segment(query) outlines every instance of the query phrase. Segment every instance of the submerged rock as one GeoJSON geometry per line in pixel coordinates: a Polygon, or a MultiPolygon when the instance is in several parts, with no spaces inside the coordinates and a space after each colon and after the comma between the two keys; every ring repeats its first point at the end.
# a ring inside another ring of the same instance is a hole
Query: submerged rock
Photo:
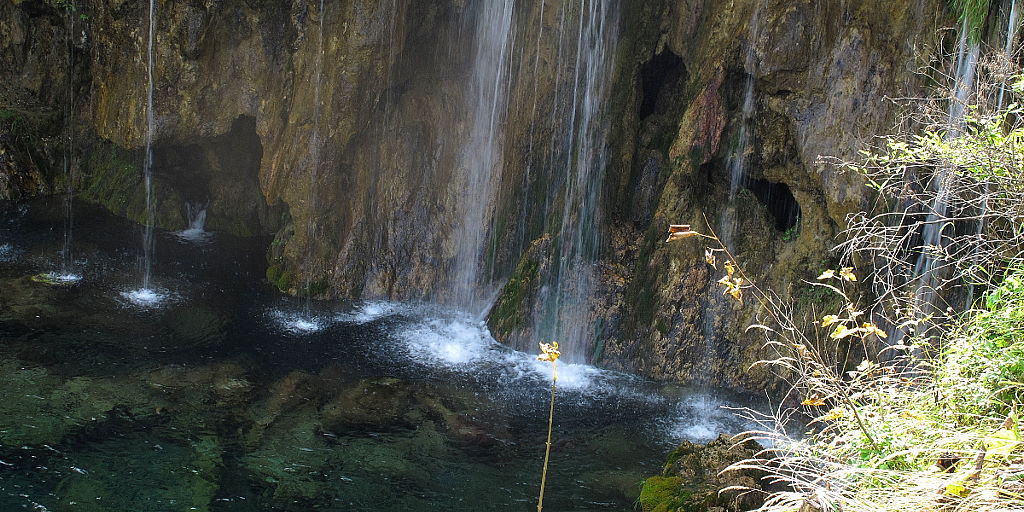
{"type": "Polygon", "coordinates": [[[96,428],[111,419],[142,420],[152,418],[168,407],[169,403],[137,382],[128,379],[80,377],[66,379],[52,374],[41,368],[26,367],[16,361],[5,361],[0,364],[0,389],[4,389],[4,398],[0,403],[0,447],[56,445],[70,435],[85,429],[96,428]]]}

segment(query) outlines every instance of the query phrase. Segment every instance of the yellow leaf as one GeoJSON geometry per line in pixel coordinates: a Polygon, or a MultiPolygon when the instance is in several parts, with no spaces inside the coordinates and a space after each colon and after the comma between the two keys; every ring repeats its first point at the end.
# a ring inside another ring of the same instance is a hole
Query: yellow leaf
{"type": "Polygon", "coordinates": [[[693,236],[701,236],[699,232],[693,231],[691,230],[691,226],[686,224],[678,224],[674,225],[669,225],[667,242],[693,236]]]}
{"type": "Polygon", "coordinates": [[[554,363],[559,358],[560,354],[559,345],[557,341],[553,341],[552,343],[540,343],[539,345],[542,353],[536,357],[537,359],[543,361],[548,361],[554,363]]]}
{"type": "Polygon", "coordinates": [[[845,325],[837,324],[835,330],[829,335],[833,339],[842,339],[851,335],[854,334],[854,330],[848,329],[845,325]]]}
{"type": "Polygon", "coordinates": [[[887,338],[887,333],[879,328],[875,324],[868,322],[864,322],[861,327],[867,334],[874,334],[881,338],[887,338]]]}
{"type": "Polygon", "coordinates": [[[728,289],[728,294],[736,300],[742,304],[743,300],[743,293],[742,288],[737,286],[732,288],[728,289]]]}
{"type": "Polygon", "coordinates": [[[817,277],[818,280],[822,280],[831,278],[835,277],[835,271],[831,269],[824,271],[822,274],[817,277]]]}
{"type": "Polygon", "coordinates": [[[825,404],[824,400],[817,394],[815,394],[810,397],[802,401],[801,404],[803,406],[808,406],[817,407],[824,406],[825,404]]]}
{"type": "Polygon", "coordinates": [[[961,478],[947,484],[945,487],[946,494],[961,497],[966,497],[970,492],[966,486],[967,482],[966,478],[961,478]]]}
{"type": "Polygon", "coordinates": [[[724,265],[724,267],[729,277],[732,277],[736,269],[736,268],[732,261],[726,261],[724,265]]]}
{"type": "Polygon", "coordinates": [[[826,315],[821,322],[821,327],[827,327],[837,322],[840,318],[836,315],[826,315]]]}
{"type": "Polygon", "coordinates": [[[923,420],[923,417],[911,411],[905,410],[900,413],[900,417],[908,419],[921,420],[923,420]]]}
{"type": "Polygon", "coordinates": [[[842,408],[833,408],[829,413],[819,418],[819,420],[824,421],[831,421],[843,418],[846,416],[846,410],[842,408]]]}
{"type": "Polygon", "coordinates": [[[853,267],[844,267],[840,269],[839,274],[844,280],[851,281],[857,281],[857,278],[855,274],[853,274],[853,267]]]}

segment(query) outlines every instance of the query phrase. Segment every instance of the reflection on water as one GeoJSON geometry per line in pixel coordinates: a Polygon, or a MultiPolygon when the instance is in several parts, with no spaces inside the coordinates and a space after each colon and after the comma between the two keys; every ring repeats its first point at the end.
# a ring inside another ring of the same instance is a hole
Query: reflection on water
{"type": "MultiPolygon", "coordinates": [[[[308,315],[298,315],[302,305],[275,293],[263,283],[264,240],[243,240],[220,234],[207,245],[169,244],[153,274],[162,289],[131,290],[135,244],[120,246],[138,227],[88,208],[78,214],[77,252],[83,256],[82,281],[77,286],[50,286],[30,279],[48,264],[58,240],[49,240],[52,226],[60,226],[60,209],[38,203],[20,222],[0,224],[0,240],[23,249],[22,256],[0,264],[0,423],[0,510],[219,511],[525,510],[535,503],[544,439],[551,366],[496,343],[480,320],[432,305],[382,302],[315,305],[308,315]]],[[[658,472],[665,453],[682,438],[703,439],[740,426],[719,407],[727,401],[583,365],[561,365],[547,506],[553,510],[632,510],[643,477],[658,472]]]]}

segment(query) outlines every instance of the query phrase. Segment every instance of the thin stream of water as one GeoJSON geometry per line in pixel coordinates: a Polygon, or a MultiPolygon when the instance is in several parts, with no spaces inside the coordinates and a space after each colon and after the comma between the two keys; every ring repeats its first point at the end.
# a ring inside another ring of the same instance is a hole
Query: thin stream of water
{"type": "Polygon", "coordinates": [[[304,311],[309,317],[312,298],[312,280],[315,274],[319,278],[319,272],[314,271],[316,256],[315,252],[317,231],[317,192],[318,186],[317,182],[320,170],[321,160],[321,102],[322,72],[324,52],[324,20],[326,16],[324,8],[324,0],[320,0],[319,5],[318,36],[314,83],[313,130],[310,137],[310,155],[311,159],[309,193],[310,200],[309,211],[309,219],[307,223],[307,240],[309,245],[306,257],[306,267],[304,288],[305,302],[304,311]]]}
{"type": "Polygon", "coordinates": [[[153,143],[155,127],[154,96],[154,52],[156,9],[155,0],[149,0],[147,55],[147,97],[145,143],[143,169],[146,200],[146,222],[143,239],[143,267],[142,290],[151,290],[151,277],[155,246],[154,228],[155,224],[155,203],[152,172],[153,160],[153,143]]]}
{"type": "Polygon", "coordinates": [[[602,243],[600,229],[603,213],[601,194],[606,167],[607,133],[610,121],[605,118],[607,105],[607,77],[611,75],[618,25],[618,11],[613,2],[602,0],[581,0],[573,12],[563,11],[563,23],[571,14],[577,17],[575,27],[567,23],[560,24],[560,33],[575,29],[575,53],[572,59],[572,87],[556,90],[556,102],[568,110],[564,126],[558,130],[568,135],[561,141],[561,151],[554,151],[562,160],[553,162],[552,169],[566,169],[559,194],[561,207],[555,245],[557,249],[551,271],[542,278],[545,285],[539,297],[539,315],[533,320],[538,339],[559,341],[564,357],[573,362],[587,362],[593,359],[598,328],[593,318],[594,267],[602,243]]]}

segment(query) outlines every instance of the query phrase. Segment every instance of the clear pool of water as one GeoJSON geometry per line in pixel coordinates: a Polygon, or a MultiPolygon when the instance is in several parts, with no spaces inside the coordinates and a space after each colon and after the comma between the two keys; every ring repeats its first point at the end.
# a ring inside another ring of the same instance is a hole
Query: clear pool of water
{"type": "MultiPolygon", "coordinates": [[[[261,511],[265,510],[428,511],[531,510],[535,505],[543,456],[551,365],[496,343],[479,319],[435,305],[377,301],[311,304],[280,295],[263,280],[266,240],[236,238],[219,233],[204,244],[189,243],[168,232],[158,235],[152,290],[139,290],[139,227],[84,205],[76,215],[76,283],[65,287],[30,279],[35,274],[55,271],[60,239],[60,206],[40,202],[26,207],[0,203],[0,390],[0,510],[177,511],[261,511]]],[[[560,363],[546,510],[633,510],[641,479],[658,472],[667,452],[682,439],[705,440],[743,427],[722,406],[743,403],[743,399],[718,392],[683,389],[585,365],[560,363]]]]}

